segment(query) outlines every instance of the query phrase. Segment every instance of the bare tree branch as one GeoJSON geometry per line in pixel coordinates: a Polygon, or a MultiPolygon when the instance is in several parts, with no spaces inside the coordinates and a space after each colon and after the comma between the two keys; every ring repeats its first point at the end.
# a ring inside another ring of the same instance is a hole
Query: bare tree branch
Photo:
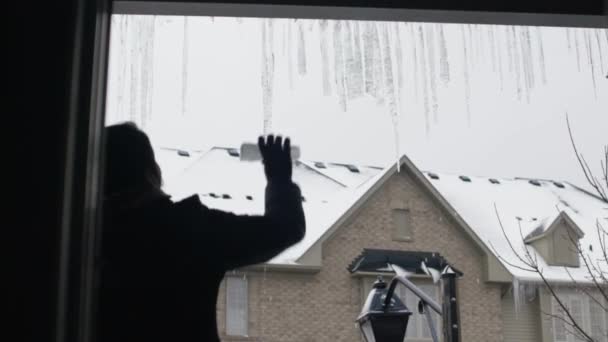
{"type": "MultiPolygon", "coordinates": [[[[579,339],[587,339],[579,333],[574,325],[563,317],[562,316],[547,312],[543,310],[540,312],[547,316],[560,321],[564,323],[565,324],[564,329],[570,334],[577,337],[579,339]]],[[[594,342],[594,340],[588,340],[586,341],[594,342]]]]}
{"type": "Polygon", "coordinates": [[[571,127],[569,120],[568,115],[566,115],[566,121],[569,135],[572,146],[579,164],[589,185],[593,187],[599,196],[603,201],[608,202],[608,196],[606,188],[608,188],[608,175],[606,169],[608,169],[608,144],[604,149],[605,151],[604,156],[604,160],[602,163],[602,171],[604,180],[606,184],[603,186],[594,175],[587,162],[583,156],[578,150],[574,139],[571,127]]]}
{"type": "Polygon", "coordinates": [[[569,241],[574,247],[577,254],[583,261],[587,271],[595,287],[600,293],[604,299],[608,302],[608,296],[606,292],[602,287],[599,280],[597,278],[598,270],[596,266],[591,261],[587,259],[590,258],[584,253],[580,246],[579,242],[573,237],[571,232],[568,229],[567,234],[569,241]]]}
{"type": "MultiPolygon", "coordinates": [[[[523,267],[516,265],[514,265],[497,253],[492,244],[490,244],[496,255],[506,263],[514,267],[527,271],[534,272],[539,275],[544,285],[549,291],[551,295],[561,309],[566,315],[571,322],[572,328],[576,330],[580,337],[589,342],[594,342],[594,339],[581,327],[580,323],[576,321],[567,307],[559,297],[554,287],[546,278],[542,270],[531,256],[530,252],[528,248],[524,248],[526,256],[525,258],[521,256],[519,252],[515,249],[507,234],[499,214],[499,212],[495,202],[494,206],[497,219],[502,232],[510,248],[516,257],[526,266],[530,268],[530,270],[528,270],[523,267]]],[[[523,240],[523,235],[521,232],[521,224],[520,226],[520,235],[523,240]]]]}
{"type": "Polygon", "coordinates": [[[572,282],[576,288],[581,290],[582,291],[596,303],[600,306],[603,310],[608,312],[608,307],[605,307],[603,303],[602,303],[594,296],[588,291],[587,286],[581,285],[577,282],[571,274],[567,267],[564,267],[564,269],[568,275],[572,282]]]}

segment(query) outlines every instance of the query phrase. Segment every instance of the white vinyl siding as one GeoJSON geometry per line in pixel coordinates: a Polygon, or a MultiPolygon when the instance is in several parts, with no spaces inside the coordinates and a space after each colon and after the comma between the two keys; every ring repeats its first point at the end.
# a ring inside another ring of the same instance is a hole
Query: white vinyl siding
{"type": "Polygon", "coordinates": [[[541,315],[539,305],[539,300],[538,296],[534,296],[520,302],[516,312],[512,291],[508,291],[501,300],[501,308],[503,320],[504,332],[504,342],[535,342],[540,341],[541,337],[540,324],[541,315]]]}
{"type": "Polygon", "coordinates": [[[231,276],[226,278],[226,334],[232,336],[248,336],[248,288],[247,279],[244,277],[231,276]]]}

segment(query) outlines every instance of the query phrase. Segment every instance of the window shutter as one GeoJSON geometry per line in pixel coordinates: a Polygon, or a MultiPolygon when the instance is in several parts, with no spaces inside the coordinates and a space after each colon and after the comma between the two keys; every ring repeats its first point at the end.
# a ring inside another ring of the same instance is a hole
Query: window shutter
{"type": "Polygon", "coordinates": [[[247,279],[243,277],[226,277],[226,334],[233,336],[247,336],[248,332],[248,294],[247,279]]]}
{"type": "Polygon", "coordinates": [[[407,209],[392,209],[393,231],[393,239],[398,240],[409,240],[413,239],[413,231],[412,227],[410,211],[407,209]]]}

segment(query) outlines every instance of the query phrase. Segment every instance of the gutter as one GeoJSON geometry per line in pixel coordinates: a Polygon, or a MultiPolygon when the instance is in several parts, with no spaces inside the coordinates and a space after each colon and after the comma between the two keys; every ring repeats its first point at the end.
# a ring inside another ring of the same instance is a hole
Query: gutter
{"type": "Polygon", "coordinates": [[[295,273],[314,274],[318,273],[321,269],[320,265],[289,264],[277,264],[266,263],[262,264],[258,264],[242,268],[239,270],[248,271],[255,271],[260,272],[269,271],[276,272],[295,273]]]}

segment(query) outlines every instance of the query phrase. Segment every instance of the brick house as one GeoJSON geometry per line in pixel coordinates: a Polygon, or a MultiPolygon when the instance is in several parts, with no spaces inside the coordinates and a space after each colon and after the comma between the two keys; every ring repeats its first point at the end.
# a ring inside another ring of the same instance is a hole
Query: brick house
{"type": "MultiPolygon", "coordinates": [[[[583,281],[584,274],[577,271],[575,256],[564,254],[555,239],[559,232],[573,231],[582,244],[593,244],[589,224],[606,204],[568,183],[442,175],[419,171],[407,157],[402,157],[399,173],[395,166],[386,169],[340,164],[299,161],[294,166],[294,180],[302,186],[308,231],[305,240],[264,264],[228,272],[222,285],[218,301],[218,329],[223,341],[362,341],[354,321],[377,275],[391,276],[383,270],[350,273],[347,267],[367,248],[398,251],[438,252],[465,275],[458,280],[462,341],[571,341],[562,335],[559,324],[542,315],[542,311],[552,311],[552,299],[533,276],[519,273],[505,262],[507,242],[497,223],[495,208],[504,209],[503,225],[515,232],[511,224],[514,220],[527,233],[525,244],[533,246],[546,263],[552,281],[568,284],[561,269],[569,265],[578,281],[583,281]],[[532,205],[520,215],[522,199],[529,196],[530,200],[544,205],[532,205]],[[556,213],[547,211],[558,204],[565,209],[556,213]],[[585,209],[577,212],[577,204],[585,209]]],[[[162,152],[161,165],[182,163],[176,175],[167,181],[166,191],[177,198],[196,192],[208,206],[245,214],[263,213],[263,172],[260,165],[238,161],[238,150],[215,148],[205,153],[191,154],[181,159],[173,152],[162,152]]],[[[415,313],[410,320],[406,341],[431,341],[424,317],[415,313]]],[[[595,312],[588,302],[581,307],[587,313],[584,325],[608,329],[608,315],[595,312]]],[[[439,299],[439,286],[426,276],[412,275],[411,279],[430,295],[439,299]]],[[[399,293],[409,307],[415,307],[416,301],[404,288],[399,293]]]]}

